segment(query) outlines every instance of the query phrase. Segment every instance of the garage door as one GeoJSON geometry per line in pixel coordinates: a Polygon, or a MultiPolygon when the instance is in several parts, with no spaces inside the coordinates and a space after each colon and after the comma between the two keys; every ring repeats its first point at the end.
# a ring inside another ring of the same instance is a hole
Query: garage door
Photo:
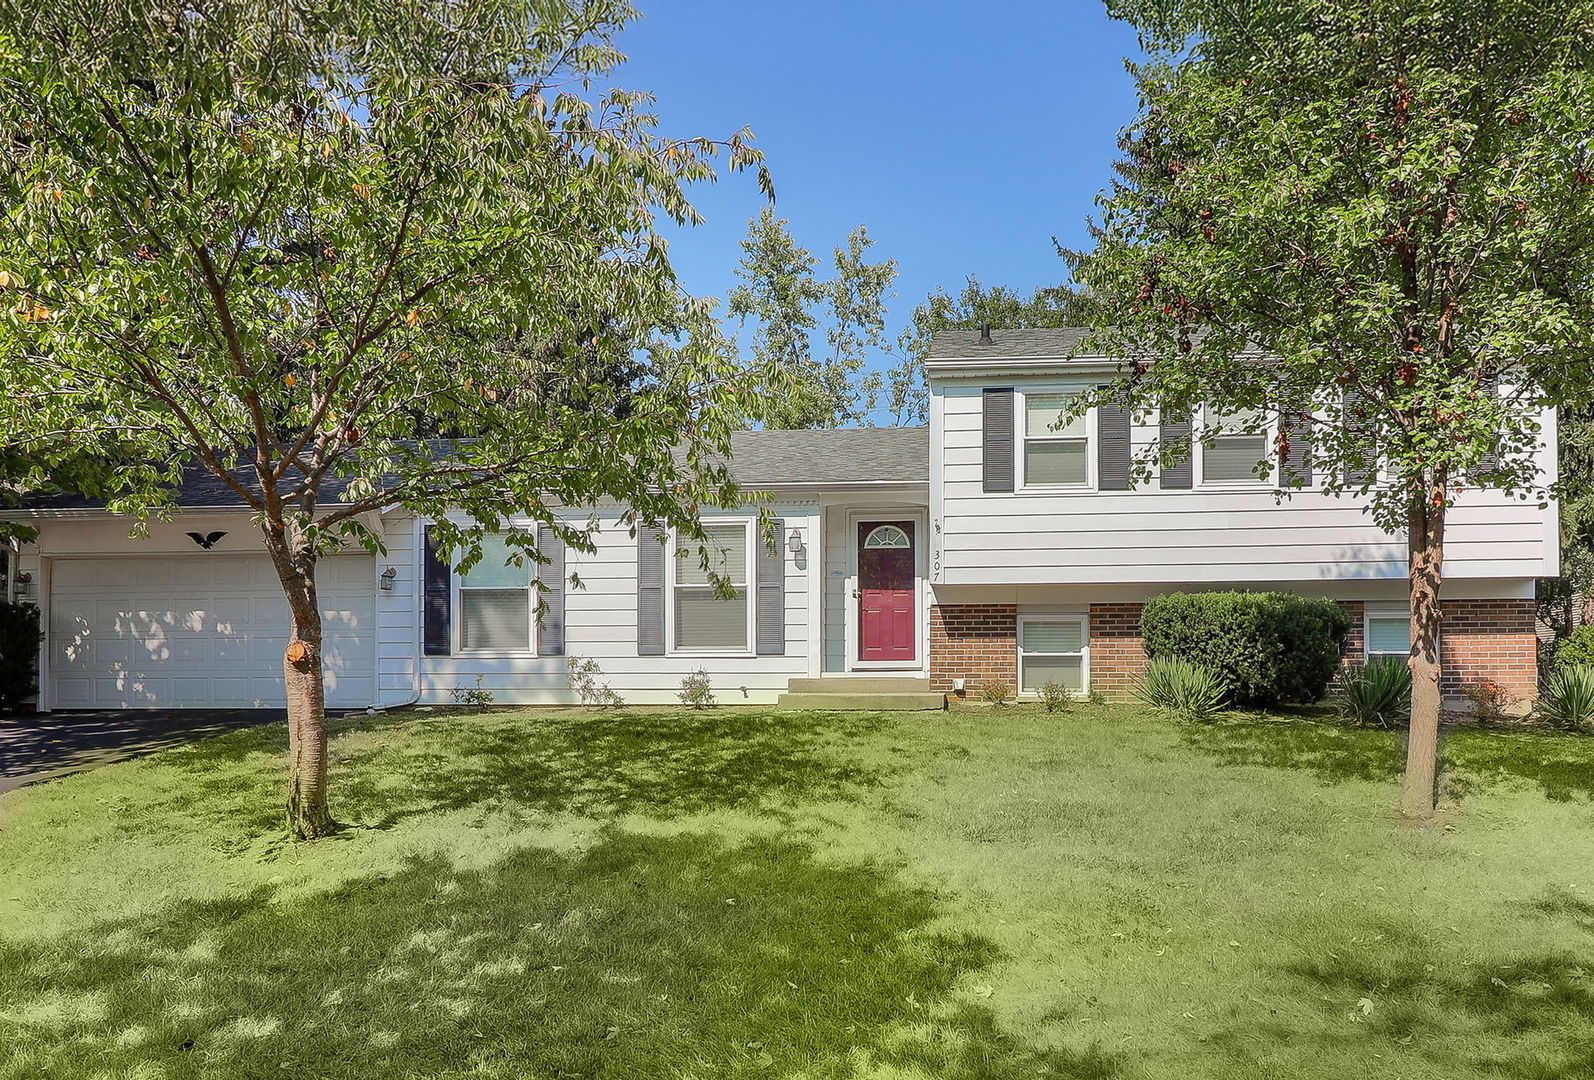
{"type": "MultiPolygon", "coordinates": [[[[263,556],[189,556],[181,558],[57,559],[51,566],[48,672],[52,708],[121,708],[284,707],[285,695],[281,665],[289,627],[288,608],[270,560],[263,556]]],[[[373,560],[363,555],[324,559],[317,573],[325,636],[323,650],[328,706],[365,707],[374,701],[375,614],[373,560]]]]}

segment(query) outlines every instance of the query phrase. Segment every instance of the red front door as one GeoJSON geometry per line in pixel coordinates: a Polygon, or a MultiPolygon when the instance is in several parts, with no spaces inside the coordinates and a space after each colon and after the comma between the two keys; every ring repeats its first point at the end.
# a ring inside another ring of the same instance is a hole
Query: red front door
{"type": "Polygon", "coordinates": [[[917,659],[916,572],[914,521],[873,521],[858,524],[859,640],[860,660],[867,662],[912,662],[917,659]]]}

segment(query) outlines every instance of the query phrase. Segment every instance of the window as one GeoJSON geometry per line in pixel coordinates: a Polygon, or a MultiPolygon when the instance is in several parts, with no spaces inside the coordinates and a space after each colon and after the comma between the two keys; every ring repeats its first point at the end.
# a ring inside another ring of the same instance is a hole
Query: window
{"type": "Polygon", "coordinates": [[[1075,416],[1053,431],[1061,415],[1069,409],[1076,395],[1068,392],[1044,393],[1026,393],[1024,397],[1024,483],[1033,486],[1081,486],[1089,484],[1088,444],[1089,436],[1087,415],[1075,416]]]}
{"type": "Polygon", "coordinates": [[[1405,612],[1369,612],[1366,619],[1365,632],[1365,651],[1368,659],[1389,656],[1405,659],[1410,654],[1410,618],[1405,612]]]}
{"type": "Polygon", "coordinates": [[[1263,482],[1256,466],[1268,456],[1267,421],[1259,410],[1243,410],[1232,413],[1222,413],[1209,407],[1202,411],[1203,432],[1219,431],[1232,433],[1218,435],[1209,442],[1201,440],[1201,475],[1203,483],[1263,482]]]}
{"type": "Polygon", "coordinates": [[[460,651],[504,650],[531,651],[532,560],[524,556],[518,566],[508,560],[522,554],[522,549],[508,545],[501,537],[490,535],[482,538],[482,557],[470,571],[459,576],[460,651]]]}
{"type": "Polygon", "coordinates": [[[706,541],[701,547],[708,551],[709,569],[703,569],[699,543],[677,541],[673,584],[674,648],[681,651],[746,650],[749,646],[749,623],[748,582],[750,562],[750,526],[746,523],[705,525],[706,541]],[[711,572],[729,581],[735,593],[730,599],[720,596],[710,578],[711,572]]]}
{"type": "Polygon", "coordinates": [[[1021,617],[1019,625],[1019,693],[1033,694],[1049,683],[1060,683],[1072,692],[1083,693],[1086,688],[1087,672],[1085,619],[1078,617],[1021,617]]]}
{"type": "Polygon", "coordinates": [[[894,525],[880,525],[870,531],[865,540],[864,546],[865,550],[912,548],[911,540],[903,529],[894,525]]]}

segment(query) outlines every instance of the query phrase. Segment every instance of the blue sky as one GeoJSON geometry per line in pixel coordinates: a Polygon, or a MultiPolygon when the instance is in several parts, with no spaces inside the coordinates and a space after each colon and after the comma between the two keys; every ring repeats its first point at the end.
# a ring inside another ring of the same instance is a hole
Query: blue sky
{"type": "MultiPolygon", "coordinates": [[[[900,269],[892,328],[937,284],[956,289],[968,273],[1024,290],[1061,281],[1065,272],[1050,239],[1080,245],[1095,196],[1108,180],[1118,131],[1133,115],[1136,99],[1122,59],[1136,49],[1133,33],[1105,17],[1100,0],[852,0],[639,0],[645,16],[623,34],[618,45],[631,57],[616,82],[656,93],[663,129],[669,134],[724,136],[748,124],[769,157],[781,216],[790,219],[796,238],[823,259],[856,223],[868,225],[878,257],[896,258],[900,269]]],[[[744,175],[694,189],[708,224],[672,236],[672,261],[693,293],[723,297],[730,287],[747,221],[762,203],[754,181],[744,175]]]]}

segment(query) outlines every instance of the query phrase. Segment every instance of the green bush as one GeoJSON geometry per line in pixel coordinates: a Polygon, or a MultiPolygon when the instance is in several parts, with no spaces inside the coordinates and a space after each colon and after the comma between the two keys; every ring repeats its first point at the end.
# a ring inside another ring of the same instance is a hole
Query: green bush
{"type": "Polygon", "coordinates": [[[1065,684],[1053,681],[1045,684],[1039,689],[1037,696],[1039,701],[1048,713],[1064,712],[1070,709],[1074,702],[1073,694],[1065,684]]]}
{"type": "Polygon", "coordinates": [[[1594,665],[1594,624],[1579,627],[1559,643],[1555,652],[1555,666],[1582,665],[1594,665]]]}
{"type": "Polygon", "coordinates": [[[1585,727],[1594,721],[1594,665],[1578,663],[1562,663],[1548,678],[1538,701],[1537,712],[1542,719],[1558,726],[1573,728],[1585,727]]]}
{"type": "Polygon", "coordinates": [[[1137,697],[1151,706],[1167,710],[1184,719],[1201,722],[1212,720],[1224,707],[1227,690],[1216,673],[1205,667],[1173,657],[1160,657],[1152,661],[1139,678],[1135,691],[1137,697]]]}
{"type": "Polygon", "coordinates": [[[29,603],[0,603],[0,708],[15,709],[38,692],[37,661],[42,635],[39,609],[29,603]]]}
{"type": "Polygon", "coordinates": [[[1210,669],[1225,686],[1231,703],[1243,706],[1271,706],[1281,702],[1308,703],[1321,700],[1339,668],[1344,642],[1352,621],[1334,601],[1278,593],[1216,592],[1166,594],[1147,601],[1140,619],[1145,651],[1149,658],[1176,657],[1210,669]]]}
{"type": "Polygon", "coordinates": [[[717,699],[712,690],[709,673],[701,668],[696,671],[688,674],[681,680],[680,689],[677,695],[682,705],[695,709],[703,709],[717,705],[717,699]]]}
{"type": "Polygon", "coordinates": [[[1347,669],[1342,676],[1342,693],[1339,700],[1340,708],[1347,718],[1358,724],[1392,727],[1409,720],[1411,676],[1407,661],[1393,657],[1378,657],[1365,664],[1347,669]]]}

